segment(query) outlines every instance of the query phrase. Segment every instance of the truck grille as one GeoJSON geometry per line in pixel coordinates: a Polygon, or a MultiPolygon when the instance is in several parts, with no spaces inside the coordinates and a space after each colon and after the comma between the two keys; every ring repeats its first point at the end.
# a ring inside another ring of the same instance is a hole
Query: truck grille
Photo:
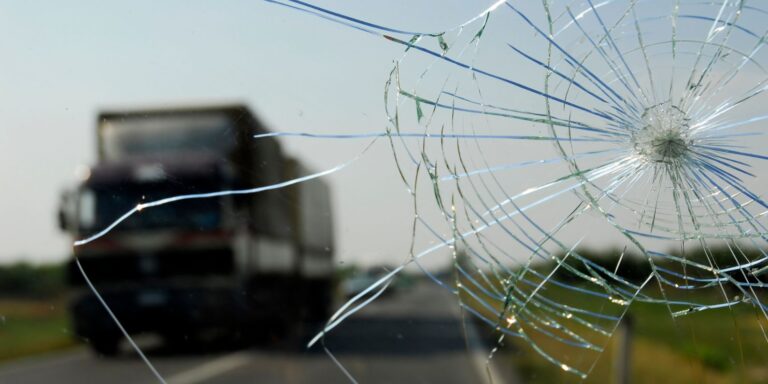
{"type": "MultiPolygon", "coordinates": [[[[84,257],[79,260],[90,280],[94,283],[123,283],[155,281],[180,277],[197,277],[230,275],[236,270],[232,251],[228,249],[218,249],[216,250],[167,250],[150,253],[114,253],[106,255],[84,257]]],[[[73,260],[69,265],[68,272],[68,279],[72,285],[83,285],[85,281],[73,260]]]]}

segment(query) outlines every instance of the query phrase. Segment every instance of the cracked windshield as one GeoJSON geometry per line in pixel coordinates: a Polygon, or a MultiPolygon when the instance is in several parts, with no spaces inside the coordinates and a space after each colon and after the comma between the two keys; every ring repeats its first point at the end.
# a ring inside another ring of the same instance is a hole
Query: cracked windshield
{"type": "Polygon", "coordinates": [[[0,383],[490,383],[768,383],[768,200],[764,200],[767,174],[768,4],[755,0],[373,0],[138,1],[118,3],[29,1],[0,3],[1,97],[0,302],[0,383]]]}

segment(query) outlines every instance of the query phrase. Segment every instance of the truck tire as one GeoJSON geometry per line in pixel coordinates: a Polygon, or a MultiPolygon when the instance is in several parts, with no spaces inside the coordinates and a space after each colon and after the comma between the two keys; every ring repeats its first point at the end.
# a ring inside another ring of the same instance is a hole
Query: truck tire
{"type": "Polygon", "coordinates": [[[90,339],[90,346],[92,350],[97,356],[102,357],[109,358],[117,356],[119,351],[119,344],[120,340],[118,337],[106,336],[98,336],[90,339]]]}
{"type": "Polygon", "coordinates": [[[322,281],[312,285],[309,295],[310,299],[310,315],[309,317],[311,321],[318,322],[324,322],[331,316],[331,307],[333,303],[333,297],[334,287],[332,281],[322,281]]]}

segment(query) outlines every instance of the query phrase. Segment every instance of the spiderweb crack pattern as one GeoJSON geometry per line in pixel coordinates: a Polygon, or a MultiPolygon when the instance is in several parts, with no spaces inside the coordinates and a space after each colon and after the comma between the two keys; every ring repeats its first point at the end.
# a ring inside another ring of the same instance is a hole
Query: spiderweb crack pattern
{"type": "MultiPolygon", "coordinates": [[[[506,337],[521,338],[544,358],[567,372],[586,378],[632,302],[646,302],[666,306],[673,317],[739,305],[750,305],[765,322],[761,274],[766,268],[764,202],[755,188],[763,170],[758,123],[766,118],[759,107],[766,88],[764,8],[741,1],[585,1],[499,2],[453,30],[437,33],[417,33],[388,28],[292,0],[285,3],[382,37],[405,48],[386,85],[385,102],[390,124],[388,135],[403,180],[414,197],[414,243],[421,232],[452,251],[456,275],[453,285],[434,279],[456,293],[464,310],[498,331],[500,346],[506,337]],[[610,260],[600,262],[578,249],[582,242],[593,244],[608,238],[624,244],[610,260]],[[686,291],[715,291],[711,303],[687,299],[686,291]]],[[[434,246],[412,256],[412,262],[436,250],[434,246]]],[[[346,317],[351,306],[343,308],[334,319],[346,317]]]]}
{"type": "Polygon", "coordinates": [[[308,13],[382,38],[404,48],[385,85],[385,107],[389,123],[387,131],[346,135],[307,133],[276,133],[270,135],[341,139],[387,138],[403,181],[414,200],[413,245],[409,260],[339,308],[310,346],[381,294],[393,277],[407,265],[449,248],[456,279],[447,283],[430,274],[435,282],[455,293],[464,312],[493,328],[499,335],[497,348],[508,338],[521,339],[546,360],[567,372],[586,378],[631,305],[640,302],[664,306],[673,318],[740,305],[754,309],[764,338],[768,341],[762,275],[768,270],[766,204],[759,189],[765,168],[760,125],[768,116],[762,111],[768,79],[764,66],[767,11],[758,2],[681,0],[500,1],[453,29],[436,33],[397,30],[299,0],[266,0],[298,11],[308,13]],[[582,244],[621,244],[608,260],[597,260],[582,249],[582,244]],[[688,292],[713,292],[708,296],[689,296],[688,292]]]}

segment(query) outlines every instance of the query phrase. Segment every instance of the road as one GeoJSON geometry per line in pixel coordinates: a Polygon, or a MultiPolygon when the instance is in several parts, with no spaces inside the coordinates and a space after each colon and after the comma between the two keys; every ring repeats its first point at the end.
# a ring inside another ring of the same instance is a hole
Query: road
{"type": "MultiPolygon", "coordinates": [[[[327,337],[326,346],[359,383],[485,383],[485,368],[474,332],[470,329],[470,338],[465,338],[454,296],[433,284],[421,282],[409,290],[379,299],[357,315],[350,318],[327,337]]],[[[349,381],[322,348],[308,351],[298,346],[298,340],[240,350],[167,352],[158,347],[145,349],[149,358],[169,384],[290,383],[343,383],[349,381]]],[[[138,357],[129,355],[112,359],[97,358],[84,348],[64,353],[12,362],[0,367],[0,383],[97,383],[124,384],[157,382],[138,357]]]]}

